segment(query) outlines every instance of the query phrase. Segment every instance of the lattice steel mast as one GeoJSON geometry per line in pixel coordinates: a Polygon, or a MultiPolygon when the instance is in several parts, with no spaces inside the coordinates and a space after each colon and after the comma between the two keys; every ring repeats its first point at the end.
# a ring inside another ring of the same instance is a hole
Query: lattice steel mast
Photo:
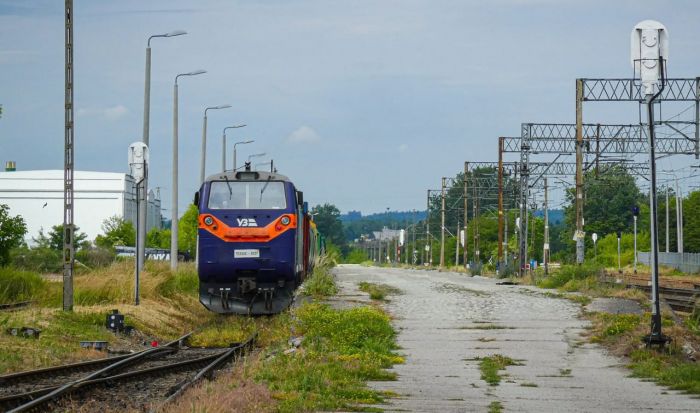
{"type": "Polygon", "coordinates": [[[73,0],[65,0],[65,136],[64,159],[64,209],[63,232],[63,311],[73,311],[73,293],[74,245],[74,115],[73,110],[74,106],[73,59],[73,0]]]}

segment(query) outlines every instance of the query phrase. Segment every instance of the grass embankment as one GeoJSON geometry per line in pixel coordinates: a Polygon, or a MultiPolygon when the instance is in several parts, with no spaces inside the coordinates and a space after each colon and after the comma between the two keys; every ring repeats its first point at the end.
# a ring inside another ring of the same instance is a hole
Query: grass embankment
{"type": "MultiPolygon", "coordinates": [[[[392,380],[395,376],[384,369],[403,360],[395,354],[395,332],[386,313],[372,306],[364,306],[343,310],[337,310],[321,303],[307,303],[286,313],[271,317],[260,317],[236,324],[225,321],[208,335],[213,341],[222,336],[221,342],[237,341],[256,328],[261,332],[261,339],[265,344],[264,349],[231,372],[224,374],[214,382],[207,382],[195,387],[173,406],[168,406],[168,412],[219,411],[230,409],[232,398],[236,394],[236,405],[240,406],[240,399],[249,407],[240,411],[267,411],[290,412],[328,410],[373,410],[363,405],[380,403],[386,394],[367,388],[367,380],[392,380]],[[291,346],[290,341],[302,341],[299,347],[291,346]]],[[[304,291],[322,299],[334,294],[337,289],[327,264],[318,267],[303,287],[304,291]]]]}
{"type": "Polygon", "coordinates": [[[358,284],[360,290],[369,294],[371,299],[376,300],[386,300],[386,295],[394,295],[401,294],[401,290],[397,288],[385,284],[377,283],[362,282],[358,284]]]}
{"type": "MultiPolygon", "coordinates": [[[[647,310],[643,315],[627,314],[585,313],[591,321],[590,341],[601,344],[619,356],[626,357],[633,376],[653,380],[661,385],[695,394],[700,394],[700,363],[693,358],[700,358],[689,353],[700,351],[700,310],[696,309],[694,313],[680,319],[683,324],[676,324],[670,314],[664,314],[663,323],[664,334],[670,336],[672,340],[663,351],[651,350],[642,347],[642,339],[650,330],[650,314],[647,310]]],[[[632,299],[640,302],[643,308],[649,309],[649,299],[648,294],[636,289],[627,289],[623,287],[600,283],[598,279],[603,271],[602,267],[590,265],[564,266],[547,278],[538,278],[536,284],[542,288],[557,288],[562,293],[556,294],[585,304],[590,301],[590,297],[614,297],[632,299]],[[572,295],[567,292],[579,292],[584,295],[572,295]]]]}
{"type": "Polygon", "coordinates": [[[632,375],[636,377],[654,380],[659,384],[675,390],[679,390],[694,394],[700,394],[700,363],[689,359],[684,346],[691,346],[697,350],[699,341],[697,336],[692,337],[687,328],[674,324],[673,320],[665,317],[662,321],[663,332],[672,338],[672,342],[662,351],[652,350],[643,348],[641,338],[650,332],[650,313],[644,315],[622,314],[592,313],[590,317],[593,323],[590,339],[594,342],[600,343],[617,355],[628,357],[629,361],[628,367],[632,370],[632,375]]]}
{"type": "MultiPolygon", "coordinates": [[[[184,264],[176,274],[170,273],[167,263],[148,263],[141,279],[141,306],[133,306],[133,265],[129,261],[75,276],[76,307],[74,313],[60,311],[61,283],[48,281],[34,273],[0,268],[0,290],[5,301],[34,300],[30,308],[0,314],[0,326],[3,330],[10,326],[35,326],[43,330],[39,339],[22,338],[0,333],[0,373],[53,365],[94,357],[104,357],[104,353],[79,349],[79,340],[107,340],[113,347],[134,345],[134,340],[121,339],[104,328],[105,316],[115,307],[125,314],[127,324],[133,325],[143,334],[164,339],[177,337],[184,332],[201,328],[191,339],[191,344],[201,346],[227,346],[258,332],[257,346],[262,349],[238,365],[234,371],[221,374],[220,379],[195,386],[173,406],[167,406],[165,411],[229,411],[233,402],[242,411],[273,411],[288,412],[343,409],[364,409],[361,405],[381,402],[386,394],[369,389],[365,382],[369,380],[389,380],[395,377],[384,369],[403,360],[395,354],[395,332],[386,313],[370,305],[346,310],[336,310],[318,303],[309,303],[278,315],[266,317],[220,316],[208,312],[198,303],[197,292],[198,279],[193,265],[184,264]],[[302,342],[298,348],[290,344],[291,338],[302,342]]],[[[328,259],[320,263],[302,288],[304,292],[320,300],[338,291],[330,271],[332,260],[328,259]]]]}
{"type": "Polygon", "coordinates": [[[319,299],[332,296],[338,293],[338,289],[330,270],[335,264],[335,258],[327,256],[322,256],[317,263],[312,273],[304,282],[302,288],[303,293],[314,298],[319,299]]]}
{"type": "Polygon", "coordinates": [[[76,275],[74,281],[75,312],[61,312],[62,294],[62,282],[49,281],[35,273],[0,267],[0,299],[4,302],[30,300],[34,303],[29,307],[14,311],[0,313],[0,373],[36,368],[89,358],[103,357],[104,353],[80,349],[79,342],[83,340],[103,340],[118,348],[133,348],[138,338],[142,340],[152,337],[159,339],[172,339],[210,319],[212,315],[199,304],[197,297],[197,277],[192,264],[182,264],[178,273],[172,274],[166,263],[148,263],[141,279],[141,306],[134,306],[133,264],[126,261],[116,263],[106,268],[76,275]],[[135,327],[142,335],[129,338],[114,335],[105,328],[106,315],[113,309],[118,309],[125,315],[127,324],[135,327]],[[23,326],[40,328],[42,332],[38,339],[16,337],[5,333],[6,328],[23,326]]]}

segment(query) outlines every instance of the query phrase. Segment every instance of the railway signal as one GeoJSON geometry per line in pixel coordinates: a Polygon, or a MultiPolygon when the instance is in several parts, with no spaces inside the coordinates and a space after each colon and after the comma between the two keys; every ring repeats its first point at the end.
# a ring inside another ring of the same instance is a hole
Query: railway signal
{"type": "MultiPolygon", "coordinates": [[[[148,176],[149,148],[144,142],[135,142],[130,145],[128,152],[128,158],[130,174],[135,181],[137,214],[136,215],[136,246],[145,246],[145,238],[141,236],[142,230],[146,224],[141,218],[140,213],[140,207],[143,203],[147,204],[147,196],[144,183],[146,182],[148,176]]],[[[135,305],[139,305],[140,281],[140,272],[144,266],[145,256],[140,254],[137,247],[135,257],[135,305]]]]}
{"type": "Polygon", "coordinates": [[[651,243],[650,260],[652,288],[651,294],[652,306],[651,331],[644,339],[648,347],[656,346],[663,347],[670,339],[662,333],[660,305],[659,300],[658,235],[656,185],[656,161],[655,148],[654,101],[661,95],[666,85],[665,65],[668,54],[668,32],[663,24],[652,20],[646,20],[637,24],[634,28],[631,35],[631,61],[636,75],[638,73],[642,83],[642,93],[647,106],[647,115],[649,150],[650,184],[649,198],[650,208],[650,227],[651,243]]]}

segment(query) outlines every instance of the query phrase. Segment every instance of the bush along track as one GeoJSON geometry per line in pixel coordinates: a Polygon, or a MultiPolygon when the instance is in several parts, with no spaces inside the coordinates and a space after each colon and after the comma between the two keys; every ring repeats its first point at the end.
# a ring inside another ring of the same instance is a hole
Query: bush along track
{"type": "MultiPolygon", "coordinates": [[[[386,313],[375,306],[363,306],[339,310],[318,302],[308,302],[276,316],[241,320],[228,317],[221,320],[212,329],[206,329],[192,338],[193,343],[212,343],[236,340],[249,330],[259,330],[258,342],[262,347],[259,352],[231,371],[219,375],[215,382],[205,382],[183,394],[182,399],[167,407],[169,412],[191,412],[195,405],[199,411],[217,411],[229,407],[233,393],[238,407],[243,399],[246,407],[240,411],[270,411],[285,412],[345,410],[360,411],[377,411],[371,405],[380,403],[389,395],[369,388],[366,381],[392,380],[396,377],[385,369],[404,360],[396,354],[395,332],[386,313]]],[[[302,287],[302,293],[321,300],[338,292],[330,269],[332,261],[328,260],[318,266],[302,287]]]]}
{"type": "MultiPolygon", "coordinates": [[[[588,335],[590,341],[602,345],[616,355],[625,358],[633,376],[654,381],[663,386],[693,394],[700,394],[700,327],[700,310],[696,308],[693,313],[687,316],[678,317],[664,312],[663,323],[664,333],[673,339],[662,351],[644,348],[642,337],[650,332],[650,314],[647,310],[643,315],[629,314],[613,314],[593,312],[584,312],[584,316],[592,322],[588,335]]],[[[565,266],[547,278],[541,278],[535,283],[542,288],[557,288],[560,292],[546,295],[571,299],[582,304],[587,304],[591,297],[613,297],[637,300],[643,308],[648,308],[649,295],[639,290],[628,289],[598,282],[599,276],[604,272],[601,266],[583,265],[581,266],[565,266]],[[584,296],[564,294],[568,292],[579,292],[584,296]]]]}

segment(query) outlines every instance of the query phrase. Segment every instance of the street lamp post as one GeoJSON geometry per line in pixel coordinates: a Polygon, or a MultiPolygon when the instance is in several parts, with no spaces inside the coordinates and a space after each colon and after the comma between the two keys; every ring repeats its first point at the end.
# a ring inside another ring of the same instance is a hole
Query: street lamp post
{"type": "Polygon", "coordinates": [[[206,154],[207,127],[208,120],[207,113],[208,110],[215,110],[229,108],[232,106],[225,103],[225,105],[221,105],[209,107],[206,107],[204,112],[203,125],[202,143],[200,169],[200,183],[204,182],[205,176],[206,154]]]}
{"type": "MultiPolygon", "coordinates": [[[[241,128],[247,126],[244,124],[240,124],[238,125],[230,126],[223,128],[222,139],[222,172],[226,172],[226,130],[231,129],[241,128]]],[[[247,143],[254,142],[252,141],[251,141],[247,143]]],[[[235,145],[234,148],[235,150],[235,145]]],[[[234,162],[235,164],[235,159],[234,162]]],[[[235,170],[235,165],[234,168],[235,170]]]]}
{"type": "Polygon", "coordinates": [[[179,77],[190,76],[194,76],[206,73],[205,69],[176,75],[174,85],[173,122],[173,140],[172,171],[172,180],[171,231],[171,246],[170,250],[171,258],[171,271],[177,270],[178,258],[178,81],[179,77]]]}
{"type": "MultiPolygon", "coordinates": [[[[143,135],[142,140],[145,145],[149,147],[150,123],[150,94],[151,72],[151,50],[150,41],[155,38],[174,37],[188,34],[183,30],[176,30],[168,33],[153,35],[148,38],[146,52],[145,82],[144,101],[143,126],[143,135]]],[[[145,248],[147,228],[147,213],[148,201],[147,197],[148,191],[148,178],[145,177],[141,186],[141,198],[146,201],[139,205],[137,218],[140,224],[139,228],[137,228],[138,234],[137,239],[136,264],[142,271],[145,261],[145,248]]]]}
{"type": "MultiPolygon", "coordinates": [[[[249,155],[248,158],[248,163],[250,163],[252,158],[256,158],[261,157],[266,155],[266,153],[262,152],[264,153],[258,153],[249,155]]],[[[235,146],[234,144],[234,148],[235,150],[235,146]]]]}
{"type": "Polygon", "coordinates": [[[237,168],[237,145],[241,144],[247,144],[252,143],[255,141],[253,140],[248,140],[244,141],[234,142],[233,157],[233,170],[235,171],[237,168]]]}
{"type": "Polygon", "coordinates": [[[270,165],[270,172],[272,173],[273,162],[271,159],[270,161],[258,163],[255,164],[254,169],[255,170],[259,169],[257,168],[263,166],[270,165]]]}

